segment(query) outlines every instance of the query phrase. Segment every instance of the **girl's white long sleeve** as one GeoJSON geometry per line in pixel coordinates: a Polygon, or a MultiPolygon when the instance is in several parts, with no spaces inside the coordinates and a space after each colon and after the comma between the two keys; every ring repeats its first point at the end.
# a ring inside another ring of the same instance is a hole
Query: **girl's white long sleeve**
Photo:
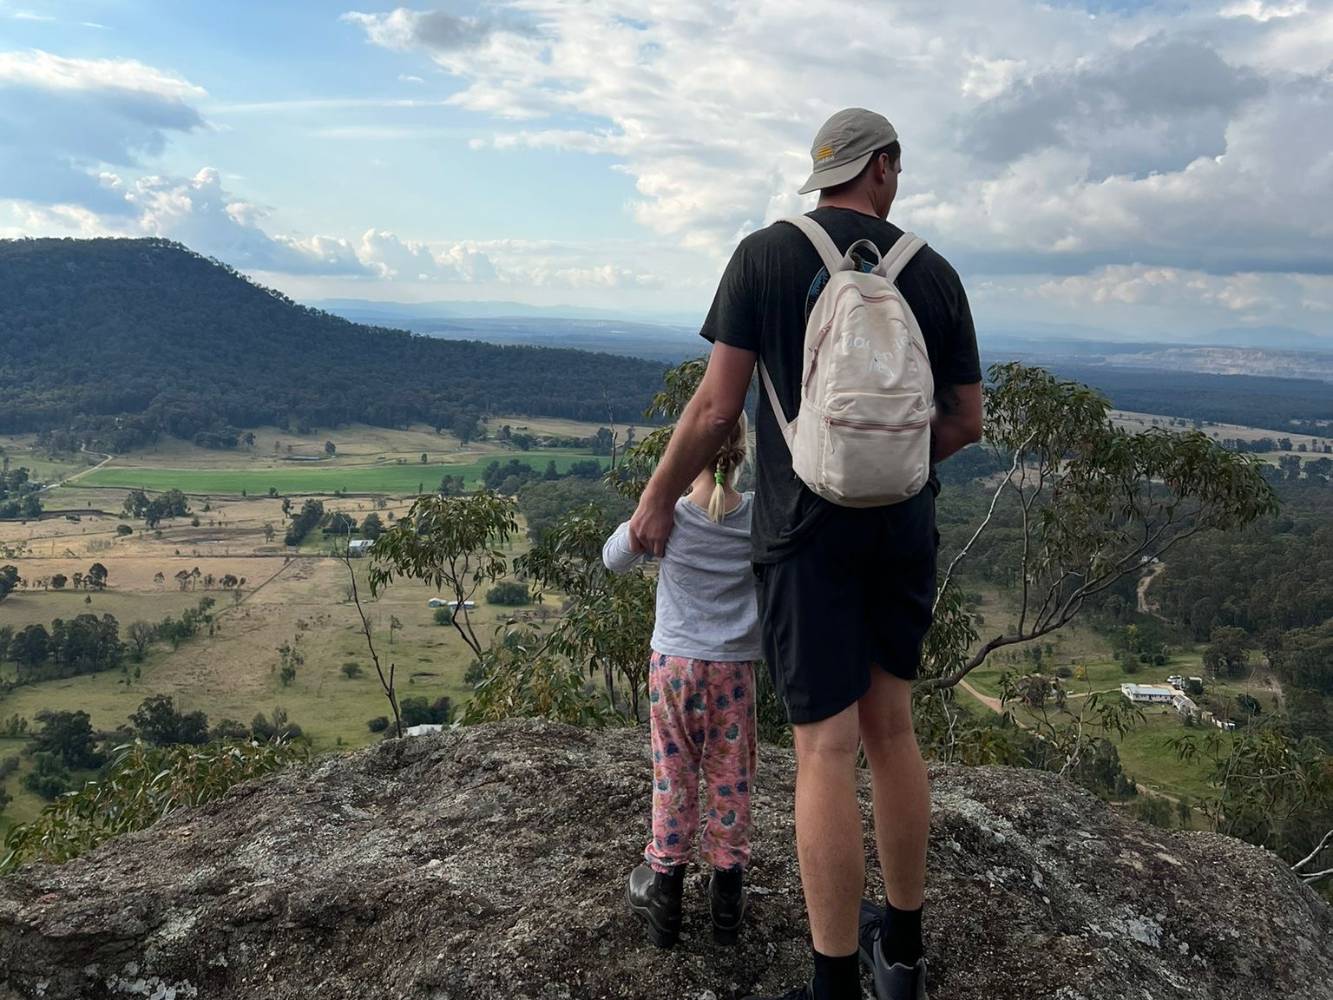
{"type": "Polygon", "coordinates": [[[620,525],[604,544],[603,553],[603,562],[607,569],[614,573],[622,573],[626,572],[644,560],[645,553],[632,551],[630,547],[629,522],[627,521],[620,525]]]}

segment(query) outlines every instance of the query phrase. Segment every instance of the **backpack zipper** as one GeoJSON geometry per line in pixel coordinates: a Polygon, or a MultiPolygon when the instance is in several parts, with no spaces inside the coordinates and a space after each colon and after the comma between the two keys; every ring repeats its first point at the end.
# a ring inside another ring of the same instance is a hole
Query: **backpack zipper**
{"type": "Polygon", "coordinates": [[[920,429],[927,426],[930,422],[928,418],[904,424],[889,424],[877,422],[857,421],[834,417],[825,417],[826,422],[831,426],[839,426],[865,430],[892,432],[903,432],[920,429]]]}

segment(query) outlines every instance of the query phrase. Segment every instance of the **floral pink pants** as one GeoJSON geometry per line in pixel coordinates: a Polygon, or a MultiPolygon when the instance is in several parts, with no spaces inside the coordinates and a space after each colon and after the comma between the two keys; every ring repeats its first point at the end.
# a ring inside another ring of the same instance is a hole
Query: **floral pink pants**
{"type": "Polygon", "coordinates": [[[699,781],[701,773],[706,787],[707,807],[700,839],[700,856],[716,869],[744,868],[749,860],[750,795],[757,764],[753,663],[694,660],[653,653],[650,669],[649,690],[653,760],[652,838],[644,851],[645,859],[654,870],[664,873],[689,861],[699,820],[699,781]]]}

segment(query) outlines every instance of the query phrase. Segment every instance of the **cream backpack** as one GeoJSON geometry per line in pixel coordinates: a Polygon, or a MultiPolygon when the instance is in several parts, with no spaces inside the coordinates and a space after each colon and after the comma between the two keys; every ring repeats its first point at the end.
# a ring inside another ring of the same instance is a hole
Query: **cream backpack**
{"type": "Polygon", "coordinates": [[[898,273],[926,243],[914,234],[904,234],[884,256],[870,240],[860,240],[841,255],[825,230],[807,215],[781,220],[799,228],[815,246],[830,276],[811,313],[806,328],[798,415],[788,422],[766,367],[760,362],[760,373],[772,408],[792,456],[793,471],[815,494],[846,508],[892,505],[916,495],[926,485],[930,466],[930,424],[934,409],[934,383],[923,335],[911,309],[895,285],[898,273]],[[852,256],[858,250],[879,260],[870,272],[860,271],[852,256]]]}

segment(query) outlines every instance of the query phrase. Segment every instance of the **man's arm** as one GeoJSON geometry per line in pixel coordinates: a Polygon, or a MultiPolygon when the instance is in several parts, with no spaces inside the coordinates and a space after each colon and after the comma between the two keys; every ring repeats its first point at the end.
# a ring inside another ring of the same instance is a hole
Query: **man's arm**
{"type": "Polygon", "coordinates": [[[756,361],[756,353],[719,342],[714,344],[705,375],[694,395],[679,418],[666,451],[643,494],[629,525],[631,551],[648,553],[661,558],[674,523],[674,504],[706,463],[713,459],[742,412],[756,361]]]}
{"type": "Polygon", "coordinates": [[[981,382],[971,384],[943,386],[935,396],[936,413],[932,423],[932,460],[937,463],[944,460],[967,445],[980,440],[982,433],[982,395],[981,382]]]}

